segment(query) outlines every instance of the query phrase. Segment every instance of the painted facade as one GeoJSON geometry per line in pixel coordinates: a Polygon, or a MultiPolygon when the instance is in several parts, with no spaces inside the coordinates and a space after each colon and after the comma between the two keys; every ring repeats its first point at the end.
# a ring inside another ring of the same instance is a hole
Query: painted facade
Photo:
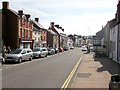
{"type": "Polygon", "coordinates": [[[110,43],[110,28],[109,30],[110,25],[110,21],[109,20],[103,29],[104,29],[104,52],[106,56],[110,56],[109,55],[110,49],[109,51],[110,43]]]}
{"type": "Polygon", "coordinates": [[[44,27],[40,24],[39,25],[39,21],[38,18],[35,18],[35,20],[32,20],[33,24],[33,37],[34,43],[33,44],[33,48],[37,48],[42,46],[41,44],[41,40],[42,34],[41,36],[42,32],[42,28],[44,27]]]}
{"type": "Polygon", "coordinates": [[[113,27],[110,29],[110,48],[111,46],[110,50],[111,48],[110,52],[111,50],[110,54],[110,58],[111,58],[116,61],[117,61],[117,36],[118,30],[118,26],[117,25],[113,27]]]}
{"type": "Polygon", "coordinates": [[[47,47],[47,30],[46,29],[42,29],[41,36],[41,43],[43,47],[47,47]]]}

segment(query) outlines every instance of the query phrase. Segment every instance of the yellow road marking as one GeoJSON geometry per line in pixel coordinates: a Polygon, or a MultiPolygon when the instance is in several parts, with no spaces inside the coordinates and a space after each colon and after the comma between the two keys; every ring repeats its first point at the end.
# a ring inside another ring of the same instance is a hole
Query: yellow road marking
{"type": "Polygon", "coordinates": [[[74,67],[65,81],[61,88],[61,90],[66,90],[66,89],[68,86],[70,82],[70,81],[72,78],[80,63],[82,59],[82,56],[78,61],[74,67]]]}

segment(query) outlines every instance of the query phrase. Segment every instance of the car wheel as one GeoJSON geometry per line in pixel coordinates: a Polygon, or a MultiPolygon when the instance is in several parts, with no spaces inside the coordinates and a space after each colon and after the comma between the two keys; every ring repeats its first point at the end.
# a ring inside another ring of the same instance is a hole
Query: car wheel
{"type": "Polygon", "coordinates": [[[109,86],[109,90],[111,90],[110,84],[109,86]]]}
{"type": "Polygon", "coordinates": [[[6,63],[5,62],[5,58],[2,59],[2,64],[6,63]]]}
{"type": "Polygon", "coordinates": [[[41,54],[39,54],[39,58],[41,58],[41,54]]]}
{"type": "Polygon", "coordinates": [[[29,61],[32,61],[32,55],[29,59],[29,61]]]}
{"type": "Polygon", "coordinates": [[[22,62],[22,58],[19,58],[18,61],[18,63],[21,63],[22,62]]]}

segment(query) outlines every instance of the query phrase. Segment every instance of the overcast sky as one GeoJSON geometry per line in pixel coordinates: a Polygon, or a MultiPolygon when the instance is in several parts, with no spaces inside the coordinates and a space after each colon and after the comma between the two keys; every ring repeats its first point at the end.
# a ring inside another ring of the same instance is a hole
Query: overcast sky
{"type": "MultiPolygon", "coordinates": [[[[38,17],[40,19],[39,23],[40,23],[46,28],[48,28],[50,24],[50,22],[55,22],[55,24],[58,24],[64,28],[65,32],[68,36],[68,34],[87,35],[93,35],[97,32],[101,30],[103,24],[104,27],[107,22],[115,17],[115,15],[117,8],[118,0],[1,0],[4,1],[9,1],[9,7],[14,10],[17,11],[22,9],[26,14],[31,14],[31,18],[33,19],[36,17],[38,17]]],[[[0,8],[2,8],[2,4],[1,2],[0,8]]]]}

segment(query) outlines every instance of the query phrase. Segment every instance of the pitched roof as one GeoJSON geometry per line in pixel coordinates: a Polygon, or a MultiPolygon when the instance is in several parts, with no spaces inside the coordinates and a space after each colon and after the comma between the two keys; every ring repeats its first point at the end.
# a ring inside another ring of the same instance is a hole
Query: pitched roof
{"type": "Polygon", "coordinates": [[[117,23],[116,18],[115,18],[110,21],[109,22],[109,27],[110,29],[116,25],[117,23]]]}
{"type": "Polygon", "coordinates": [[[41,24],[34,20],[31,21],[38,26],[40,28],[45,29],[41,24]]]}
{"type": "Polygon", "coordinates": [[[49,29],[50,30],[46,30],[49,32],[54,35],[55,35],[57,34],[53,31],[49,29]]]}
{"type": "Polygon", "coordinates": [[[17,12],[11,9],[7,9],[9,10],[17,16],[20,17],[17,12]]]}
{"type": "Polygon", "coordinates": [[[96,38],[102,39],[104,36],[104,29],[100,30],[100,31],[96,33],[96,38]]]}
{"type": "Polygon", "coordinates": [[[57,28],[58,27],[54,27],[59,34],[64,33],[62,30],[57,28]]]}

